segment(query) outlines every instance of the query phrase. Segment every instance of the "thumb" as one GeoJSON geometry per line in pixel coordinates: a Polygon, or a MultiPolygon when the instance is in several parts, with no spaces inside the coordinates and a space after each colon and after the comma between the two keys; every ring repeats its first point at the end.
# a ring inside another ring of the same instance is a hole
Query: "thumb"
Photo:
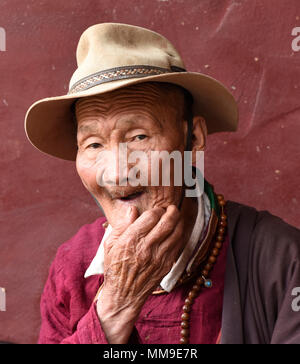
{"type": "Polygon", "coordinates": [[[126,208],[123,208],[124,212],[122,220],[118,221],[116,224],[112,225],[112,230],[110,234],[104,243],[104,249],[106,253],[108,253],[118,240],[119,238],[133,222],[134,222],[138,215],[136,207],[132,206],[130,206],[125,209],[126,208]]]}
{"type": "Polygon", "coordinates": [[[111,233],[114,237],[119,236],[124,233],[127,228],[135,221],[138,216],[138,212],[136,207],[134,206],[130,206],[125,209],[124,214],[122,220],[119,221],[113,226],[112,233],[111,233]]]}
{"type": "Polygon", "coordinates": [[[138,212],[136,207],[134,206],[130,206],[125,209],[124,210],[124,215],[123,213],[124,218],[112,226],[112,230],[110,234],[104,243],[104,249],[105,255],[107,255],[118,240],[119,238],[126,230],[136,219],[138,216],[138,212]]]}

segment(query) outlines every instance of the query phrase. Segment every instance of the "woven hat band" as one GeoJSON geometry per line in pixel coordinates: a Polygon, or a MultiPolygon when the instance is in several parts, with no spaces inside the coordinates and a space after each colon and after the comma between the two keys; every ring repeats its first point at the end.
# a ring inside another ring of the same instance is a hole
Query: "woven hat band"
{"type": "Polygon", "coordinates": [[[153,66],[145,65],[130,65],[132,66],[117,67],[101,71],[90,75],[76,82],[69,90],[68,94],[72,94],[89,89],[97,85],[105,83],[122,79],[137,78],[152,76],[168,73],[177,72],[186,72],[186,70],[182,68],[174,66],[171,66],[170,69],[153,66]]]}

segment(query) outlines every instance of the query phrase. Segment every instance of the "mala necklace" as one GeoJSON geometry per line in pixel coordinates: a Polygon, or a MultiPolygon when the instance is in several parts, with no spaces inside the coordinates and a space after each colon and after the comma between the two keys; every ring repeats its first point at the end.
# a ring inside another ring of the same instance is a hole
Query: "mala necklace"
{"type": "Polygon", "coordinates": [[[180,340],[180,344],[189,344],[190,324],[189,320],[191,308],[203,285],[207,288],[212,288],[212,281],[208,279],[209,273],[212,269],[217,260],[217,257],[223,244],[225,231],[227,224],[227,217],[224,211],[225,201],[223,195],[217,195],[218,203],[221,209],[221,212],[217,228],[217,235],[209,256],[203,269],[201,270],[200,275],[197,279],[191,290],[190,290],[182,308],[181,323],[180,340]]]}

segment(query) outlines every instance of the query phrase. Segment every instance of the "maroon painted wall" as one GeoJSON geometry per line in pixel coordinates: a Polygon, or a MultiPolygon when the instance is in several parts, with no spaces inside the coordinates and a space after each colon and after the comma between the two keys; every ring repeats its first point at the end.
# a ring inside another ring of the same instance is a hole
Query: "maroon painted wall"
{"type": "Polygon", "coordinates": [[[300,0],[278,0],[274,2],[266,0],[96,0],[74,1],[52,0],[0,0],[0,26],[6,30],[6,52],[0,52],[0,173],[0,287],[5,287],[7,292],[7,312],[0,312],[0,340],[27,343],[36,342],[40,323],[39,314],[40,294],[57,247],[75,233],[80,226],[97,218],[100,213],[91,197],[81,184],[73,163],[59,160],[40,153],[27,142],[23,127],[23,121],[26,110],[32,102],[40,98],[66,93],[69,79],[75,68],[75,51],[80,34],[89,26],[101,22],[122,22],[147,27],[163,34],[175,44],[181,53],[189,70],[204,72],[220,80],[232,91],[240,106],[240,122],[237,134],[223,133],[209,137],[206,158],[206,178],[227,198],[268,210],[300,228],[300,171],[299,167],[300,153],[299,139],[300,129],[300,53],[292,50],[292,29],[300,24],[300,0]]]}

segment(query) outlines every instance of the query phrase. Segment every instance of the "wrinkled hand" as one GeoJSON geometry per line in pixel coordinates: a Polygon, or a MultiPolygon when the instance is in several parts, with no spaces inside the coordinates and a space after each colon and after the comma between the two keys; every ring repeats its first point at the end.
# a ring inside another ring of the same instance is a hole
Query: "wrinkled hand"
{"type": "Polygon", "coordinates": [[[128,208],[126,216],[119,226],[115,227],[106,241],[104,247],[104,284],[99,298],[97,302],[97,310],[100,321],[109,343],[126,343],[142,308],[147,298],[158,285],[163,277],[170,271],[182,248],[180,243],[183,235],[183,221],[180,217],[180,213],[175,205],[170,205],[166,210],[162,208],[154,208],[145,212],[137,218],[137,211],[135,207],[128,208]]]}

